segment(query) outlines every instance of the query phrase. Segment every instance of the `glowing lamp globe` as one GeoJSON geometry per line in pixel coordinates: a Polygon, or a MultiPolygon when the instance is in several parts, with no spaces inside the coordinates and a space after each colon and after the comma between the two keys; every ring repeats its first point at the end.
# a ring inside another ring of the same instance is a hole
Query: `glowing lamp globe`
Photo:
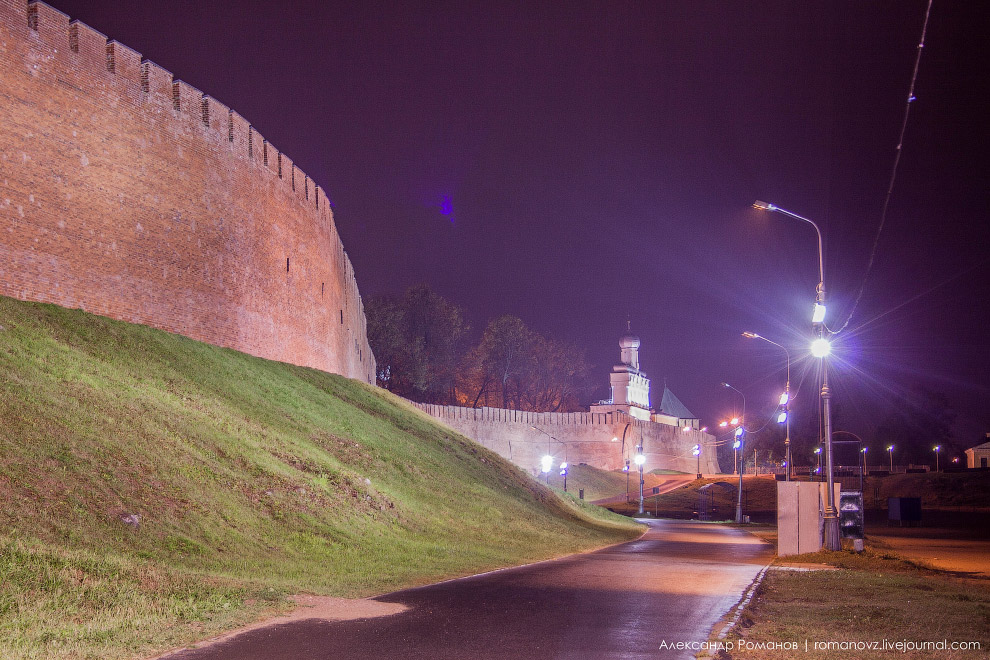
{"type": "Polygon", "coordinates": [[[829,355],[831,350],[830,343],[825,338],[820,338],[813,341],[811,345],[811,352],[814,357],[823,358],[829,355]]]}

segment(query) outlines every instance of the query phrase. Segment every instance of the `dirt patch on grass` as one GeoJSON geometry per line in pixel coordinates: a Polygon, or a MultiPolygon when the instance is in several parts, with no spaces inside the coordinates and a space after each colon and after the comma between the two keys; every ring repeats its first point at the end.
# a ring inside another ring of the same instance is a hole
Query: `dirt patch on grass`
{"type": "MultiPolygon", "coordinates": [[[[341,621],[374,618],[402,613],[408,609],[404,604],[380,602],[369,599],[350,599],[303,594],[288,597],[297,605],[292,611],[284,615],[259,621],[237,629],[228,633],[193,644],[187,648],[203,648],[227,641],[240,635],[254,630],[306,620],[315,619],[329,621],[341,621]]],[[[156,657],[154,660],[164,660],[187,649],[177,649],[156,657]]]]}
{"type": "Polygon", "coordinates": [[[942,571],[948,571],[958,577],[967,577],[990,580],[990,541],[982,540],[890,535],[870,534],[871,542],[879,540],[884,547],[907,559],[915,561],[942,571]]]}

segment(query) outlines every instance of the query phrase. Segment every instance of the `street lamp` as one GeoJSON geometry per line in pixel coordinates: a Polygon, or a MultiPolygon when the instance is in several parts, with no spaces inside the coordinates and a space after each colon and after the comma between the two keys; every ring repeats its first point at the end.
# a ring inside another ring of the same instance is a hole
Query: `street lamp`
{"type": "Polygon", "coordinates": [[[644,469],[645,457],[642,452],[642,446],[637,444],[637,453],[633,461],[639,466],[640,493],[639,498],[639,514],[643,514],[644,510],[644,469]]]}
{"type": "Polygon", "coordinates": [[[824,265],[821,230],[812,220],[763,201],[757,201],[753,203],[753,208],[778,213],[808,223],[815,229],[818,241],[819,281],[816,291],[816,298],[813,311],[812,324],[819,334],[813,345],[813,354],[821,359],[822,379],[821,399],[823,410],[826,457],[827,489],[827,503],[824,515],[824,544],[827,550],[836,551],[841,549],[840,531],[835,504],[834,492],[831,405],[831,393],[828,383],[828,367],[826,359],[828,352],[827,329],[825,325],[825,304],[824,265]]]}
{"type": "Polygon", "coordinates": [[[549,485],[549,479],[550,481],[549,472],[551,471],[553,462],[553,457],[549,454],[542,457],[541,464],[542,472],[546,474],[547,485],[549,485]]]}
{"type": "Polygon", "coordinates": [[[890,464],[890,473],[894,473],[893,472],[892,451],[894,447],[893,443],[887,447],[888,454],[889,452],[890,464]]]}
{"type": "MultiPolygon", "coordinates": [[[[737,452],[742,448],[743,444],[745,429],[744,425],[746,404],[745,400],[745,396],[741,391],[725,382],[720,383],[725,388],[731,389],[739,393],[742,398],[743,403],[742,412],[742,419],[734,418],[733,422],[737,422],[741,425],[736,429],[735,434],[736,440],[733,445],[737,452]]],[[[743,484],[744,460],[739,462],[738,468],[739,478],[738,486],[737,490],[736,523],[741,524],[743,520],[742,513],[742,496],[743,484]]]]}
{"type": "MultiPolygon", "coordinates": [[[[551,448],[551,441],[556,441],[564,447],[565,456],[561,466],[562,470],[566,469],[567,453],[567,445],[563,442],[546,432],[536,426],[531,426],[531,429],[535,430],[547,436],[548,440],[547,454],[541,459],[542,467],[542,471],[547,475],[546,479],[549,486],[550,480],[550,472],[553,467],[553,458],[551,448]]],[[[564,490],[566,493],[566,474],[562,471],[561,475],[565,477],[564,482],[564,490]]]]}
{"type": "Polygon", "coordinates": [[[743,332],[742,335],[748,338],[753,338],[760,339],[781,349],[785,352],[786,362],[786,372],[785,391],[781,398],[780,402],[784,407],[783,411],[785,426],[785,481],[790,481],[791,465],[790,435],[789,432],[790,425],[789,404],[790,398],[789,394],[790,364],[789,352],[785,347],[756,333],[750,332],[743,332]]]}
{"type": "Polygon", "coordinates": [[[865,493],[863,485],[864,483],[864,476],[867,470],[867,459],[868,447],[862,447],[860,450],[863,456],[863,464],[860,479],[861,483],[861,487],[860,492],[863,493],[863,497],[865,498],[865,493]]]}
{"type": "Polygon", "coordinates": [[[696,443],[693,448],[693,454],[697,459],[697,478],[701,480],[702,476],[700,469],[700,465],[701,445],[696,443]]]}
{"type": "Polygon", "coordinates": [[[821,469],[821,458],[822,448],[817,446],[814,452],[817,457],[817,462],[816,473],[820,481],[821,469]]]}
{"type": "Polygon", "coordinates": [[[939,444],[932,448],[935,453],[936,459],[936,472],[940,471],[939,470],[939,454],[941,447],[939,444]]]}

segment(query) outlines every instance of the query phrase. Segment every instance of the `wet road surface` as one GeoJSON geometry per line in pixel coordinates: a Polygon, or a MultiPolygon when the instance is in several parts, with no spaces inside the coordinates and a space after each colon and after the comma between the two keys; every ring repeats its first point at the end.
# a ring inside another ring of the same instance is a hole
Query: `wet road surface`
{"type": "Polygon", "coordinates": [[[744,590],[772,557],[772,548],[744,532],[727,526],[686,521],[650,521],[650,530],[641,539],[595,552],[388,594],[373,600],[405,604],[409,610],[392,616],[346,621],[308,620],[253,630],[218,644],[168,655],[169,660],[269,660],[274,659],[323,660],[349,658],[470,659],[540,658],[693,658],[695,653],[661,648],[665,644],[705,641],[713,625],[739,600],[744,590]]]}

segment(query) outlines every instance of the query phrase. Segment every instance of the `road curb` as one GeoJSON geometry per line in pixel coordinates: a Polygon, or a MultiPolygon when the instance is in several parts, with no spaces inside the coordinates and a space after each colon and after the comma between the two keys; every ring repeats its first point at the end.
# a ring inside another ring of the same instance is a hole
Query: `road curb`
{"type": "MultiPolygon", "coordinates": [[[[752,599],[767,572],[771,568],[772,563],[764,566],[758,573],[742,595],[740,599],[718,623],[713,626],[709,639],[720,641],[725,639],[738,623],[743,611],[752,599]]],[[[718,655],[712,655],[710,651],[706,649],[695,656],[696,660],[716,659],[718,655]]],[[[717,643],[711,646],[718,647],[717,643]]]]}

